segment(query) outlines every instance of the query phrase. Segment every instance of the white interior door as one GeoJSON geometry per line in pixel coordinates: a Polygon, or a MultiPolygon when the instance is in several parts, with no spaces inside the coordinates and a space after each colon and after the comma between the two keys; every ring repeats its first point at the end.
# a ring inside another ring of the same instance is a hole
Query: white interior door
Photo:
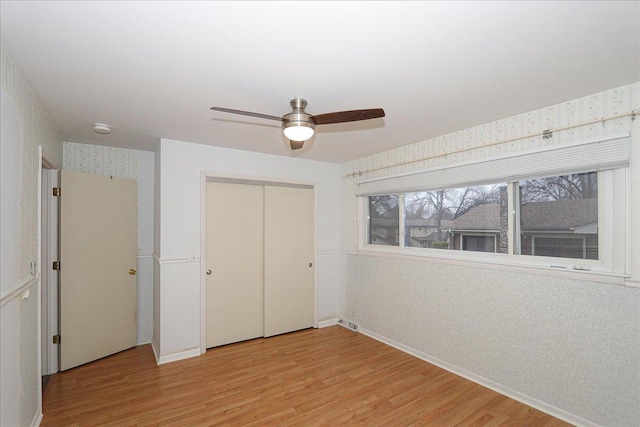
{"type": "Polygon", "coordinates": [[[65,171],[61,172],[60,222],[60,296],[61,370],[65,370],[132,347],[136,345],[136,318],[137,296],[136,271],[137,225],[137,185],[134,179],[116,178],[65,171]]]}
{"type": "Polygon", "coordinates": [[[207,228],[207,255],[206,270],[211,272],[207,276],[207,348],[264,336],[263,324],[264,309],[263,302],[263,258],[264,190],[263,186],[227,183],[208,182],[206,202],[207,228]]]}
{"type": "Polygon", "coordinates": [[[265,186],[265,243],[264,248],[265,264],[264,274],[265,337],[311,327],[314,323],[314,288],[313,284],[314,238],[314,198],[312,189],[287,187],[265,186]]]}

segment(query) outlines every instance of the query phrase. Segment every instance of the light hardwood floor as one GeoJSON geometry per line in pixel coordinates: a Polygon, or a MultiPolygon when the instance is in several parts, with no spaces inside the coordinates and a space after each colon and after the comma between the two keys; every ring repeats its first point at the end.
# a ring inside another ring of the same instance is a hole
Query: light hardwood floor
{"type": "Polygon", "coordinates": [[[567,426],[564,422],[365,336],[337,326],[320,329],[311,329],[265,339],[259,339],[212,349],[203,356],[157,366],[150,345],[144,345],[56,375],[44,396],[42,426],[91,426],[95,425],[128,426],[166,425],[185,426],[215,425],[222,426],[535,426],[567,426]]]}

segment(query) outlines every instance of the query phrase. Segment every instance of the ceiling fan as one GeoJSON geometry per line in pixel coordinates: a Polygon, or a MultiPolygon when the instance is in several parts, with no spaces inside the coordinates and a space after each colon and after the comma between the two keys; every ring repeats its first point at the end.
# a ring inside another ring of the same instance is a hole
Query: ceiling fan
{"type": "Polygon", "coordinates": [[[312,115],[306,112],[307,100],[300,98],[293,98],[290,102],[292,111],[281,117],[258,113],[219,107],[211,107],[212,110],[261,118],[280,121],[282,125],[284,135],[290,140],[290,145],[292,150],[296,150],[302,148],[305,141],[312,137],[314,133],[316,125],[321,125],[366,120],[385,117],[385,111],[380,108],[355,110],[336,112],[318,115],[312,115]]]}

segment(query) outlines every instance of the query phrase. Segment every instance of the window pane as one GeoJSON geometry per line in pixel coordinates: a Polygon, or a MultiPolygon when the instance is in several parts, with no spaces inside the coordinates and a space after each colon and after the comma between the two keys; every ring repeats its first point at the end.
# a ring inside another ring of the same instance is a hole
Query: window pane
{"type": "Polygon", "coordinates": [[[384,195],[380,196],[369,196],[369,231],[368,244],[385,245],[399,246],[399,195],[384,195]]]}
{"type": "Polygon", "coordinates": [[[478,251],[483,252],[495,252],[495,236],[472,236],[462,235],[462,250],[478,251]]]}
{"type": "Polygon", "coordinates": [[[520,206],[520,253],[524,255],[545,256],[585,259],[598,259],[598,221],[597,172],[585,173],[528,180],[519,182],[521,199],[520,206]]]}
{"type": "Polygon", "coordinates": [[[414,247],[506,253],[508,249],[508,214],[506,184],[491,185],[449,189],[405,194],[405,247],[414,247]]]}

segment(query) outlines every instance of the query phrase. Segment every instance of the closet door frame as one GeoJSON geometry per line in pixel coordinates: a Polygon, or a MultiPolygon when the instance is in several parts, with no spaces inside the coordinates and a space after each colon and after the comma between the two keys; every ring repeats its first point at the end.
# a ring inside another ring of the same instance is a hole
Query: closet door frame
{"type": "Polygon", "coordinates": [[[318,282],[319,269],[318,264],[318,213],[319,203],[317,187],[318,183],[314,181],[294,180],[270,177],[239,174],[228,174],[212,171],[201,171],[200,202],[201,209],[200,236],[200,245],[201,249],[200,266],[201,303],[200,310],[201,315],[200,322],[200,353],[205,354],[207,342],[207,318],[206,295],[207,288],[206,279],[207,242],[206,235],[206,208],[207,182],[219,182],[268,186],[278,186],[313,189],[314,213],[313,228],[314,242],[313,255],[314,271],[313,278],[314,300],[314,328],[318,328],[318,282]]]}

